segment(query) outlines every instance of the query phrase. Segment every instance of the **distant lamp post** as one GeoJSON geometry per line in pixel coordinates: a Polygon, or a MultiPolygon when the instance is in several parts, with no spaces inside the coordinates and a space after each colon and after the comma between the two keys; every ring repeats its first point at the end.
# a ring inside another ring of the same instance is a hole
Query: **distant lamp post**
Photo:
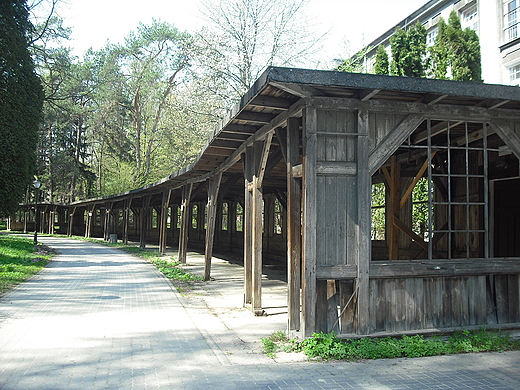
{"type": "Polygon", "coordinates": [[[39,191],[41,184],[41,182],[37,179],[33,180],[33,185],[35,189],[35,220],[34,239],[34,243],[35,247],[37,244],[37,240],[38,224],[39,220],[38,213],[38,205],[39,191]]]}

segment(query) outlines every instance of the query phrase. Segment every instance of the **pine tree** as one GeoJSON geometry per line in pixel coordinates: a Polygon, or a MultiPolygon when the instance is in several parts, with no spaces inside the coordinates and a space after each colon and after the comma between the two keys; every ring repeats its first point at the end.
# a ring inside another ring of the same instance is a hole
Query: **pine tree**
{"type": "Polygon", "coordinates": [[[442,18],[439,24],[439,31],[434,45],[431,49],[432,67],[432,73],[435,78],[444,79],[450,78],[454,80],[465,81],[474,81],[481,82],[481,59],[479,39],[475,31],[468,28],[462,31],[460,20],[456,12],[452,10],[447,25],[442,18]]]}
{"type": "Polygon", "coordinates": [[[387,52],[384,47],[381,45],[377,48],[375,64],[374,70],[376,74],[384,75],[388,75],[389,73],[389,57],[387,52]]]}
{"type": "Polygon", "coordinates": [[[420,77],[424,77],[426,72],[426,51],[427,53],[426,41],[427,31],[421,23],[418,22],[405,31],[399,27],[390,39],[392,55],[391,73],[399,76],[420,77]]]}
{"type": "Polygon", "coordinates": [[[40,81],[34,70],[34,64],[30,56],[28,34],[32,26],[28,19],[28,12],[25,0],[2,0],[0,16],[0,167],[0,215],[7,215],[14,212],[35,172],[36,152],[38,129],[42,116],[43,95],[40,81]]]}

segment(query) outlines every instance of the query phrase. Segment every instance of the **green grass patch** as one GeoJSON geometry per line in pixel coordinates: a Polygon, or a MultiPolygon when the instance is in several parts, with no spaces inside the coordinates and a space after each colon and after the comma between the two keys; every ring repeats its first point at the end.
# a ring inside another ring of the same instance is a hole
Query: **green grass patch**
{"type": "Polygon", "coordinates": [[[4,234],[0,234],[0,294],[4,293],[10,290],[18,284],[26,280],[38,272],[49,263],[52,256],[47,248],[39,244],[36,253],[33,243],[31,239],[4,234]]]}
{"type": "Polygon", "coordinates": [[[422,335],[379,338],[341,339],[334,333],[316,333],[310,338],[300,341],[277,338],[275,334],[268,338],[263,338],[264,352],[273,357],[277,351],[282,350],[296,352],[303,352],[310,358],[316,358],[324,360],[356,360],[367,359],[400,358],[406,357],[411,358],[475,352],[499,352],[520,349],[520,340],[513,339],[508,335],[498,331],[487,331],[483,329],[476,332],[465,331],[455,333],[445,337],[438,336],[426,338],[422,335]]]}

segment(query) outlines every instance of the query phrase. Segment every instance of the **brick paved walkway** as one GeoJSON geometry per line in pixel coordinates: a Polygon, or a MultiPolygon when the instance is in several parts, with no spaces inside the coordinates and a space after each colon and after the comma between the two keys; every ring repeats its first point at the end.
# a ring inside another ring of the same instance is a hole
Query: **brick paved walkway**
{"type": "MultiPolygon", "coordinates": [[[[207,307],[201,300],[191,299],[187,303],[151,265],[137,258],[107,247],[63,239],[42,237],[41,241],[57,249],[60,253],[52,264],[35,277],[0,299],[0,389],[318,389],[520,389],[520,352],[445,356],[430,358],[328,363],[306,362],[279,363],[261,355],[247,340],[247,335],[261,334],[284,323],[275,317],[255,318],[247,312],[238,309],[223,316],[215,315],[219,308],[207,307]]],[[[230,281],[226,289],[220,291],[220,301],[207,299],[205,303],[233,302],[240,293],[240,280],[233,288],[230,281]],[[224,297],[226,290],[233,291],[234,297],[224,297]]],[[[215,274],[236,272],[232,265],[217,262],[215,274]]]]}

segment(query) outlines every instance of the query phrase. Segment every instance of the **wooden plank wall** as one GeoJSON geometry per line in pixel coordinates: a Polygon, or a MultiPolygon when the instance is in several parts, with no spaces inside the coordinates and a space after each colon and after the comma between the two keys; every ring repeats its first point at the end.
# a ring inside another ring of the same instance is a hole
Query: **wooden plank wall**
{"type": "Polygon", "coordinates": [[[436,329],[474,326],[490,324],[520,323],[519,287],[519,274],[489,276],[491,275],[418,278],[370,279],[370,333],[379,332],[393,332],[423,329],[436,329]]]}

